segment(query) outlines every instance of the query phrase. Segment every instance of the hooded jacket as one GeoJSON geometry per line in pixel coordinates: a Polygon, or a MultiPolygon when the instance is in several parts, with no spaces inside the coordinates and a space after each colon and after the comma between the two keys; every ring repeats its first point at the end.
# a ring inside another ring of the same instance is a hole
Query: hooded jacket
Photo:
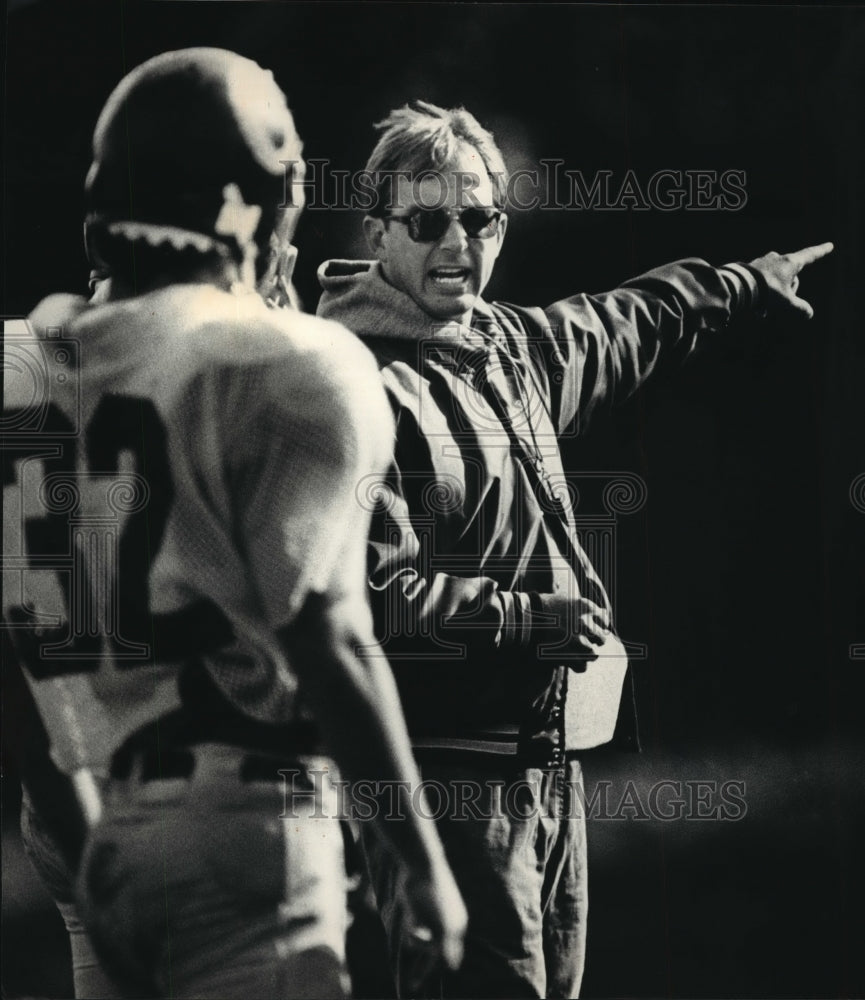
{"type": "MultiPolygon", "coordinates": [[[[477,301],[469,325],[432,320],[411,298],[387,283],[377,262],[329,260],[318,270],[323,293],[318,313],[355,331],[376,357],[397,422],[394,461],[385,483],[364,484],[374,512],[369,550],[371,594],[377,632],[394,670],[415,748],[444,747],[555,764],[566,750],[584,749],[610,739],[622,688],[625,654],[614,633],[596,660],[586,661],[551,643],[544,594],[582,595],[609,609],[609,599],[582,545],[559,447],[560,436],[582,433],[587,424],[633,394],[662,359],[684,360],[706,334],[726,326],[735,312],[755,305],[760,293],[753,273],[740,264],[717,268],[693,258],[655,269],[605,295],[576,295],[543,308],[477,301]]],[[[617,731],[623,742],[636,744],[632,694],[617,731]]]]}

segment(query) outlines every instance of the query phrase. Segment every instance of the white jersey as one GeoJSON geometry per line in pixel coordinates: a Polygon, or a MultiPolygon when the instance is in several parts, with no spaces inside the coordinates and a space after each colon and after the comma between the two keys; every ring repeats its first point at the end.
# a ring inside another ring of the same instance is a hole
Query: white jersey
{"type": "Polygon", "coordinates": [[[366,604],[365,550],[369,515],[368,492],[387,466],[394,429],[375,363],[357,339],[340,325],[293,312],[268,310],[253,294],[233,295],[208,285],[177,285],[132,299],[95,306],[70,296],[51,296],[27,320],[7,324],[5,349],[3,616],[49,731],[56,764],[69,773],[83,766],[104,771],[112,753],[134,730],[181,707],[184,670],[197,663],[229,704],[245,717],[269,724],[293,721],[296,683],[276,631],[291,623],[310,592],[366,604]]]}

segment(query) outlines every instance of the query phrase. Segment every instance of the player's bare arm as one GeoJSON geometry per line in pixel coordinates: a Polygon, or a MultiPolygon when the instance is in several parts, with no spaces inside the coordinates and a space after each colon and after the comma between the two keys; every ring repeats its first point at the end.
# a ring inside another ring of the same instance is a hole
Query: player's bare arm
{"type": "MultiPolygon", "coordinates": [[[[382,652],[375,641],[365,604],[354,596],[332,604],[324,595],[313,594],[308,598],[300,615],[282,634],[287,648],[292,649],[292,662],[311,707],[321,725],[329,749],[350,781],[378,775],[382,788],[399,783],[414,789],[420,781],[410,746],[393,677],[382,652]],[[354,721],[350,730],[345,724],[346,718],[354,721]]],[[[377,832],[401,861],[401,891],[405,931],[416,938],[422,957],[416,973],[420,982],[439,960],[451,969],[460,965],[467,914],[432,821],[410,808],[399,822],[387,821],[384,801],[374,816],[377,832]]]]}

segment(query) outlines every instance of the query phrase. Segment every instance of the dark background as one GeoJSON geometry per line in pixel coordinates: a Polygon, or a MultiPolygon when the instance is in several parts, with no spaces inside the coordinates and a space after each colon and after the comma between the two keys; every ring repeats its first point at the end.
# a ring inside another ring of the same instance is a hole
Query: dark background
{"type": "MultiPolygon", "coordinates": [[[[865,995],[862,849],[865,662],[851,659],[849,645],[865,642],[865,510],[854,505],[850,487],[865,471],[865,337],[861,315],[865,163],[865,9],[833,7],[754,7],[62,2],[9,3],[3,248],[6,315],[23,315],[50,291],[84,291],[88,272],[81,243],[82,191],[94,121],[110,90],[127,70],[158,51],[195,44],[228,46],[271,68],[290,98],[308,158],[328,157],[333,169],[360,170],[375,139],[371,123],[412,97],[466,106],[496,133],[512,169],[556,157],[589,178],[600,168],[646,180],[657,170],[745,170],[747,202],[740,211],[543,211],[515,213],[488,297],[529,304],[608,287],[665,260],[697,255],[717,264],[834,240],[836,251],[803,275],[801,293],[813,303],[817,318],[740,325],[674,377],[666,375],[569,451],[573,469],[637,473],[648,486],[647,506],[619,522],[616,581],[619,626],[625,638],[648,644],[649,658],[635,665],[645,751],[641,757],[596,753],[585,760],[589,781],[611,780],[611,799],[632,779],[644,793],[654,781],[744,780],[748,814],[738,822],[597,819],[590,826],[592,896],[585,996],[855,997],[865,995]]],[[[7,995],[69,995],[60,924],[20,853],[14,832],[18,788],[8,765],[4,776],[3,963],[7,995]]],[[[325,257],[364,255],[358,214],[308,210],[300,226],[297,284],[308,309],[316,302],[315,268],[325,257]]]]}

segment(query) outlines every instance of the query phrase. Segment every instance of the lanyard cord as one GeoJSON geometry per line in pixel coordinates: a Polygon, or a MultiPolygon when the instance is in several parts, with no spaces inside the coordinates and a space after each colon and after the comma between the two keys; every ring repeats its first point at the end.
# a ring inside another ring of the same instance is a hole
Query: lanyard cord
{"type": "MultiPolygon", "coordinates": [[[[513,455],[519,459],[533,481],[547,499],[551,508],[552,518],[547,518],[548,511],[541,504],[541,516],[551,525],[571,555],[570,563],[577,575],[581,593],[607,610],[611,610],[610,600],[585,551],[576,536],[576,531],[569,520],[567,503],[556,490],[544,465],[543,455],[537,440],[528,403],[527,385],[518,362],[506,349],[502,349],[496,338],[482,330],[477,330],[490,346],[496,349],[496,356],[503,375],[508,375],[499,357],[503,354],[508,359],[514,378],[516,393],[522,415],[531,435],[531,448],[518,434],[508,411],[508,406],[499,389],[489,377],[485,381],[485,392],[481,393],[490,405],[507,434],[513,455]]],[[[541,393],[540,398],[547,405],[541,393]]],[[[539,388],[535,379],[535,388],[539,388]]]]}

